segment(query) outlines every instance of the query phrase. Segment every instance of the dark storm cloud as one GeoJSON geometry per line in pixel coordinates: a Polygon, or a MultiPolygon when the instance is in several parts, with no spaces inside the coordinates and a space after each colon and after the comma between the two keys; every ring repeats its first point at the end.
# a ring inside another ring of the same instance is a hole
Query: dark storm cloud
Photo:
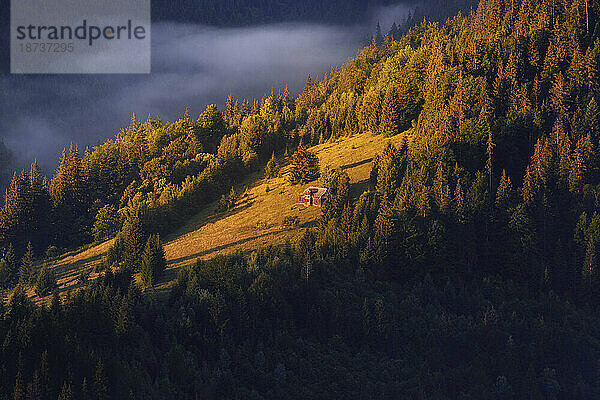
{"type": "Polygon", "coordinates": [[[230,29],[222,29],[159,22],[153,26],[153,72],[149,75],[80,75],[2,76],[0,80],[3,89],[0,95],[0,132],[6,145],[27,161],[37,156],[45,167],[54,166],[61,148],[73,141],[83,146],[96,144],[112,136],[128,123],[132,113],[142,117],[152,114],[171,120],[182,114],[187,106],[197,115],[207,104],[216,103],[221,106],[229,93],[239,97],[258,97],[271,88],[279,89],[287,83],[293,91],[301,89],[307,73],[322,74],[354,54],[361,44],[362,32],[356,29],[302,24],[286,24],[230,29]]]}
{"type": "Polygon", "coordinates": [[[72,142],[79,144],[80,148],[96,145],[113,136],[128,123],[133,112],[139,119],[151,114],[172,121],[182,114],[187,106],[194,115],[199,114],[206,105],[215,103],[221,107],[229,94],[242,98],[260,98],[266,91],[282,89],[287,83],[292,91],[298,91],[303,87],[307,74],[321,75],[355,54],[369,39],[377,20],[399,20],[393,15],[406,13],[404,8],[383,8],[371,15],[363,26],[331,26],[314,24],[288,23],[235,28],[219,28],[169,22],[155,22],[152,27],[152,74],[146,75],[0,75],[0,138],[16,156],[15,167],[23,167],[36,157],[49,175],[55,167],[61,150],[72,142]]]}

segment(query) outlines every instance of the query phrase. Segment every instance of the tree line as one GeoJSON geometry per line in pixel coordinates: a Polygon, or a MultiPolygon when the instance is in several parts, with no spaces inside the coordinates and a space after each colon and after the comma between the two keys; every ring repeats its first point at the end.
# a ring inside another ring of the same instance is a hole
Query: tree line
{"type": "Polygon", "coordinates": [[[41,177],[34,162],[29,172],[16,174],[0,217],[0,241],[5,259],[23,259],[30,250],[37,258],[49,246],[64,248],[116,236],[99,278],[61,302],[55,294],[50,307],[33,307],[18,286],[2,315],[0,331],[4,336],[1,369],[3,392],[36,399],[38,389],[60,398],[195,398],[196,394],[211,398],[458,398],[515,399],[597,398],[600,392],[597,303],[600,187],[598,104],[600,100],[600,5],[597,1],[483,0],[475,11],[442,24],[423,22],[396,40],[390,36],[368,46],[342,66],[321,77],[308,77],[304,90],[296,97],[285,91],[251,102],[229,98],[223,113],[210,106],[195,120],[187,113],[173,124],[154,118],[133,122],[113,139],[79,156],[76,147],[64,153],[59,169],[51,179],[41,177]],[[163,266],[159,236],[223,194],[226,207],[234,182],[268,162],[268,175],[279,174],[278,163],[287,152],[293,164],[290,182],[320,181],[332,194],[316,229],[308,229],[297,242],[199,262],[181,272],[166,302],[141,291],[131,277],[138,270],[151,287],[163,266]],[[389,145],[373,160],[368,189],[354,199],[348,177],[342,169],[318,168],[308,146],[354,134],[403,137],[398,146],[389,145]],[[51,234],[36,237],[46,226],[51,234]]]}

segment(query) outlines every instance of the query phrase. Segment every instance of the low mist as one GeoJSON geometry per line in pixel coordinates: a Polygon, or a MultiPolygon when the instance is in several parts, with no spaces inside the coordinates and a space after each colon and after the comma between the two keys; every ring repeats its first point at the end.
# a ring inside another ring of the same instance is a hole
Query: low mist
{"type": "Polygon", "coordinates": [[[278,90],[287,84],[292,91],[302,90],[307,74],[321,75],[356,53],[363,43],[366,32],[359,29],[303,24],[286,24],[230,29],[220,29],[187,25],[162,23],[153,25],[152,70],[151,75],[51,75],[29,76],[16,75],[0,77],[0,84],[4,89],[0,95],[0,130],[4,143],[17,157],[20,166],[37,158],[47,173],[55,168],[60,151],[72,141],[82,147],[98,144],[114,135],[128,123],[133,112],[139,118],[144,118],[149,114],[168,120],[178,118],[188,106],[193,115],[198,115],[209,104],[216,103],[221,109],[229,94],[242,98],[259,98],[272,88],[278,90]]]}
{"type": "Polygon", "coordinates": [[[236,28],[220,28],[164,22],[154,23],[152,27],[152,74],[146,75],[0,75],[0,140],[12,154],[9,161],[0,162],[0,187],[6,187],[10,170],[24,168],[36,158],[46,174],[51,175],[56,168],[61,150],[72,142],[79,145],[81,151],[87,146],[94,146],[117,134],[120,129],[128,125],[133,113],[141,120],[151,114],[164,120],[175,120],[189,107],[192,117],[196,117],[208,104],[217,104],[221,110],[229,93],[238,98],[259,98],[272,89],[276,91],[288,86],[294,94],[303,88],[307,74],[322,75],[356,54],[358,50],[368,43],[379,19],[385,35],[391,24],[405,17],[411,8],[404,6],[380,8],[361,26],[335,26],[305,23],[289,23],[236,28]]]}

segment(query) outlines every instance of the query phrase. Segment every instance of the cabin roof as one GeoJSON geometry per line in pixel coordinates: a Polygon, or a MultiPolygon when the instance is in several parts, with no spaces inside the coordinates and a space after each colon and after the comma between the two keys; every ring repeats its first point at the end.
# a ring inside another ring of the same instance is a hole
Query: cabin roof
{"type": "Polygon", "coordinates": [[[318,198],[322,197],[327,194],[328,190],[327,188],[313,187],[309,187],[301,194],[305,195],[308,194],[312,194],[313,197],[317,197],[318,198]]]}

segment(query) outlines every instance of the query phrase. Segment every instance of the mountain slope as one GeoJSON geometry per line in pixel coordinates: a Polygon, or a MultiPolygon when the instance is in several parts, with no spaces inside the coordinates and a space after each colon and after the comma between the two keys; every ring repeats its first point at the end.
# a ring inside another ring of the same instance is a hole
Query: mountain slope
{"type": "MultiPolygon", "coordinates": [[[[217,201],[211,204],[192,218],[178,230],[165,239],[165,252],[168,264],[168,273],[158,287],[168,287],[181,267],[192,264],[198,259],[208,259],[220,254],[252,250],[271,244],[282,243],[287,240],[294,241],[307,227],[314,226],[321,215],[321,210],[313,207],[307,208],[297,203],[297,196],[308,185],[291,185],[287,180],[288,166],[284,166],[278,178],[264,179],[262,172],[251,176],[235,188],[240,195],[233,210],[225,212],[217,212],[217,201]],[[299,222],[298,226],[287,227],[283,225],[284,218],[298,216],[299,222]]],[[[397,146],[406,134],[401,134],[386,139],[379,135],[357,135],[318,145],[308,149],[318,156],[321,167],[341,168],[349,175],[352,195],[359,195],[367,186],[374,156],[382,151],[388,141],[397,146]]],[[[84,250],[72,252],[52,263],[50,267],[55,269],[61,291],[79,287],[78,278],[81,273],[89,273],[92,280],[98,276],[93,271],[114,240],[110,240],[84,250]]],[[[29,291],[30,296],[35,297],[33,291],[29,291]]]]}

